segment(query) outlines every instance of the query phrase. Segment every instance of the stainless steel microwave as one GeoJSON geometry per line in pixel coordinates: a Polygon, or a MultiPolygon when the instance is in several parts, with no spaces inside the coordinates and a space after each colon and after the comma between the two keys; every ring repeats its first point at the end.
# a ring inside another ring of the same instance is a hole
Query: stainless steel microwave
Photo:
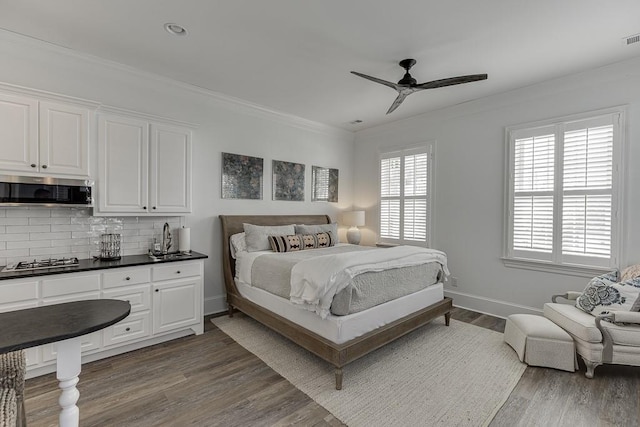
{"type": "Polygon", "coordinates": [[[53,207],[57,206],[72,207],[93,207],[92,187],[93,182],[89,180],[62,179],[47,177],[31,177],[0,175],[0,207],[15,206],[38,206],[53,207]]]}

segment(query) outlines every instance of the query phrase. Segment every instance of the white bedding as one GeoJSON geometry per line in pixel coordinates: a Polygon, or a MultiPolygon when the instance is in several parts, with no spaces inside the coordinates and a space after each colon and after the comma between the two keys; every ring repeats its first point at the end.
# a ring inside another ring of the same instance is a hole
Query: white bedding
{"type": "Polygon", "coordinates": [[[316,313],[324,318],[329,314],[332,302],[335,295],[346,287],[351,280],[357,275],[368,272],[375,272],[436,262],[441,265],[446,276],[449,275],[446,256],[443,252],[437,250],[410,246],[398,246],[392,248],[343,253],[319,256],[301,261],[294,265],[291,271],[291,291],[290,298],[291,302],[316,313]]]}

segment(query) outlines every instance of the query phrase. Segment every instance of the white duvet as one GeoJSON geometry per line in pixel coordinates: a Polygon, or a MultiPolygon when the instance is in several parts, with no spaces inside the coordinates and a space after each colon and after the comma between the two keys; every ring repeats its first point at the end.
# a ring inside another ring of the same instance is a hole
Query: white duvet
{"type": "Polygon", "coordinates": [[[291,302],[307,309],[315,312],[323,318],[327,317],[334,296],[348,285],[349,281],[359,274],[396,268],[413,266],[431,262],[437,262],[441,264],[445,275],[449,275],[445,253],[437,250],[410,246],[397,246],[392,248],[353,252],[315,257],[311,259],[301,261],[294,266],[291,272],[291,302]]]}

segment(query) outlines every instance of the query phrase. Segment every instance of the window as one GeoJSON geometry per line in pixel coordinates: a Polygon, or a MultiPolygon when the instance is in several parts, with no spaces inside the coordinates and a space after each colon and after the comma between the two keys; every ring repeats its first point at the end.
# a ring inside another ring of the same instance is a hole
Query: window
{"type": "Polygon", "coordinates": [[[536,261],[562,266],[605,268],[616,267],[620,253],[621,217],[620,201],[621,187],[621,156],[623,144],[623,109],[615,109],[556,121],[507,129],[508,149],[508,196],[506,260],[536,261]]]}
{"type": "Polygon", "coordinates": [[[381,242],[425,246],[430,245],[431,235],[431,193],[433,172],[432,161],[433,143],[426,146],[383,153],[380,157],[380,185],[379,238],[381,242]]]}

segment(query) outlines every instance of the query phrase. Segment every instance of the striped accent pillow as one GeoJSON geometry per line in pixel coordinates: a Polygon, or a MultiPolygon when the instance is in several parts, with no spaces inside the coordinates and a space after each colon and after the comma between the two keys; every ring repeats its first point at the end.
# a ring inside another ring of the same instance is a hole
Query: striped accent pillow
{"type": "Polygon", "coordinates": [[[268,238],[271,248],[274,252],[287,252],[296,251],[334,246],[337,243],[331,231],[312,234],[277,235],[268,236],[268,238]]]}

